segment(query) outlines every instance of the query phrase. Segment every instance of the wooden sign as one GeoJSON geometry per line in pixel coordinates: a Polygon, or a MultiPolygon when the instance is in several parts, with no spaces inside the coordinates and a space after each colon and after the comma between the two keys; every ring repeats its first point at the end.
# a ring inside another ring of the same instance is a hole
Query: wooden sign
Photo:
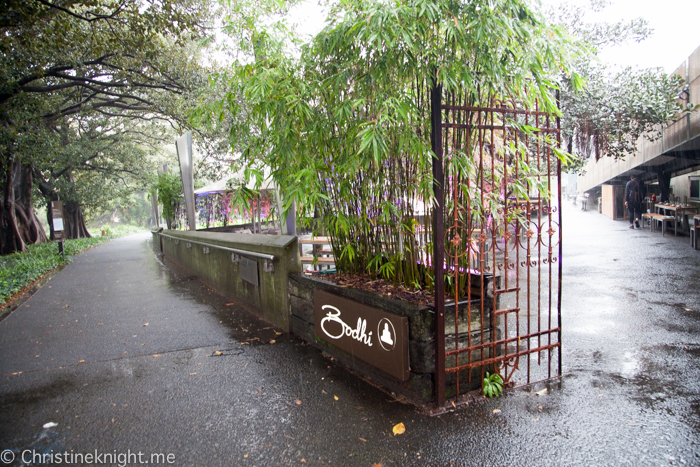
{"type": "Polygon", "coordinates": [[[52,220],[53,224],[54,235],[54,239],[58,241],[62,241],[64,239],[63,232],[64,231],[63,220],[62,203],[59,201],[51,201],[52,220]]]}
{"type": "Polygon", "coordinates": [[[367,306],[363,304],[319,290],[314,290],[314,301],[315,331],[316,336],[391,375],[402,381],[409,380],[408,325],[408,318],[367,306]]]}

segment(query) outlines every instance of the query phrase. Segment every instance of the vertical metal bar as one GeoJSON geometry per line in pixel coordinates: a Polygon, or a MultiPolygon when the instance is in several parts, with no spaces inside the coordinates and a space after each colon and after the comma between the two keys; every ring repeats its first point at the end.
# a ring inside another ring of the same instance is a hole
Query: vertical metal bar
{"type": "MultiPolygon", "coordinates": [[[[561,180],[561,161],[557,157],[557,175],[559,179],[558,186],[558,200],[559,242],[559,249],[558,253],[559,257],[558,266],[558,285],[557,308],[558,341],[558,376],[562,377],[562,343],[561,339],[562,335],[561,308],[562,297],[563,253],[563,237],[562,233],[563,229],[562,217],[561,180]]],[[[557,134],[557,141],[559,148],[561,145],[561,134],[560,117],[556,116],[557,134]]],[[[558,107],[560,97],[558,89],[556,92],[556,99],[558,107]]]]}
{"type": "MultiPolygon", "coordinates": [[[[492,261],[492,273],[491,286],[492,292],[491,309],[489,323],[491,331],[491,341],[489,358],[495,358],[497,351],[496,340],[496,310],[497,312],[496,302],[498,294],[496,292],[497,260],[498,231],[499,227],[497,219],[499,218],[497,211],[499,206],[494,203],[492,210],[492,243],[491,247],[492,261]]],[[[489,136],[490,140],[491,170],[491,189],[494,193],[497,189],[496,184],[496,153],[495,130],[494,132],[496,110],[491,110],[491,126],[489,136]]],[[[491,107],[492,109],[497,105],[493,96],[491,98],[491,107]]]]}
{"type": "Polygon", "coordinates": [[[434,224],[433,239],[434,250],[433,257],[435,296],[435,399],[438,407],[443,406],[445,399],[445,364],[444,289],[444,180],[442,134],[442,111],[441,107],[442,87],[439,83],[436,69],[431,93],[431,141],[434,157],[432,166],[434,199],[433,224],[434,224]]]}
{"type": "MultiPolygon", "coordinates": [[[[545,148],[545,152],[547,159],[547,188],[550,199],[548,213],[548,254],[548,313],[547,330],[551,330],[552,312],[552,250],[553,252],[552,243],[553,236],[552,221],[552,199],[553,195],[551,186],[552,180],[551,174],[552,170],[551,163],[551,157],[552,153],[550,145],[548,143],[545,148]]],[[[551,378],[551,348],[548,352],[548,378],[551,378]]],[[[550,116],[547,114],[545,125],[548,130],[551,128],[551,123],[550,116]]],[[[552,334],[548,331],[548,345],[551,345],[552,334]]]]}
{"type": "MultiPolygon", "coordinates": [[[[542,197],[539,193],[537,205],[538,210],[537,223],[537,313],[537,323],[538,339],[537,348],[541,347],[541,321],[542,299],[542,226],[541,218],[543,214],[542,209],[542,197]]],[[[538,183],[542,183],[542,177],[541,173],[542,169],[542,155],[540,150],[541,144],[541,139],[536,135],[535,140],[537,164],[537,179],[538,183]]],[[[539,104],[539,100],[535,100],[535,127],[540,129],[539,104]]],[[[541,365],[541,352],[537,351],[538,365],[541,365]]]]}
{"type": "MultiPolygon", "coordinates": [[[[527,289],[526,293],[527,301],[526,320],[527,328],[525,335],[528,336],[531,332],[531,319],[530,315],[531,309],[531,297],[532,293],[531,280],[531,269],[532,251],[531,244],[532,234],[531,209],[529,197],[529,185],[528,187],[526,207],[527,230],[526,269],[526,273],[527,289]]],[[[530,382],[531,360],[529,357],[531,350],[531,338],[527,336],[527,382],[530,382]]],[[[530,146],[529,135],[525,133],[526,163],[529,167],[531,153],[530,146]]],[[[529,113],[525,113],[525,125],[529,125],[529,113]]]]}
{"type": "MultiPolygon", "coordinates": [[[[460,346],[459,341],[459,287],[460,283],[459,276],[459,252],[457,251],[459,244],[455,243],[455,252],[450,262],[454,268],[454,300],[455,304],[454,313],[454,320],[455,326],[454,330],[455,342],[455,349],[459,350],[460,346]]],[[[458,172],[453,162],[453,179],[451,188],[453,203],[453,216],[452,223],[453,235],[459,235],[458,228],[458,207],[459,203],[458,194],[458,172]]],[[[451,159],[457,157],[457,135],[459,130],[456,128],[452,128],[452,146],[451,159]]],[[[456,372],[456,388],[455,394],[458,398],[460,394],[460,372],[456,372]]],[[[461,114],[459,110],[454,110],[452,115],[454,123],[460,123],[460,116],[461,114]]],[[[460,353],[455,354],[455,367],[459,367],[460,363],[460,353]]],[[[455,98],[455,95],[453,91],[452,96],[452,106],[460,104],[455,98]]],[[[448,137],[445,141],[449,141],[448,137]]]]}

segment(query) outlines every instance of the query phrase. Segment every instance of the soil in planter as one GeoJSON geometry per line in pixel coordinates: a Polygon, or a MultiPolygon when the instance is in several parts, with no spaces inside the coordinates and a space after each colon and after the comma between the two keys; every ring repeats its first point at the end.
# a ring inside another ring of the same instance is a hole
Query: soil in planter
{"type": "Polygon", "coordinates": [[[351,287],[375,293],[380,295],[387,296],[400,300],[426,305],[433,305],[435,299],[433,293],[426,290],[420,290],[412,291],[407,289],[401,285],[397,286],[380,278],[375,279],[365,276],[351,274],[337,273],[322,274],[318,277],[332,282],[341,287],[351,287]]]}

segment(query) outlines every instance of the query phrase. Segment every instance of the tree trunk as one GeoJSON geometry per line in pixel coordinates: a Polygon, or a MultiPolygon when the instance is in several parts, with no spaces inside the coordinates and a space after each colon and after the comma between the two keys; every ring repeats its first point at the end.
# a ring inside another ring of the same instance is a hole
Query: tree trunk
{"type": "Polygon", "coordinates": [[[64,236],[68,239],[89,238],[91,236],[87,229],[82,211],[78,202],[68,200],[70,201],[64,201],[63,207],[64,215],[64,236]]]}
{"type": "Polygon", "coordinates": [[[4,172],[4,184],[2,192],[2,202],[0,216],[0,254],[8,254],[18,251],[27,251],[27,245],[48,241],[45,231],[34,213],[32,198],[33,183],[31,166],[23,166],[19,160],[10,157],[10,161],[4,172]]]}
{"type": "MultiPolygon", "coordinates": [[[[82,211],[78,202],[71,200],[61,200],[63,205],[63,239],[70,239],[87,238],[91,237],[87,229],[84,217],[82,211]]],[[[38,181],[38,186],[44,197],[48,206],[50,206],[50,202],[59,200],[58,194],[50,184],[44,180],[39,172],[35,170],[34,175],[38,181]]],[[[50,228],[50,239],[55,239],[53,227],[53,221],[51,209],[47,209],[47,218],[50,228]]],[[[66,175],[71,183],[73,183],[73,178],[69,170],[66,175]]]]}
{"type": "Polygon", "coordinates": [[[33,190],[33,166],[22,166],[19,169],[19,175],[16,179],[15,184],[16,198],[15,202],[17,218],[22,220],[19,224],[21,234],[25,242],[35,244],[49,241],[46,234],[34,211],[32,198],[33,190]]]}
{"type": "Polygon", "coordinates": [[[14,189],[15,167],[19,162],[11,157],[5,171],[5,185],[3,191],[3,199],[0,225],[2,233],[0,237],[0,254],[9,254],[18,251],[23,252],[27,250],[26,245],[21,236],[17,223],[15,212],[15,194],[14,189]]]}

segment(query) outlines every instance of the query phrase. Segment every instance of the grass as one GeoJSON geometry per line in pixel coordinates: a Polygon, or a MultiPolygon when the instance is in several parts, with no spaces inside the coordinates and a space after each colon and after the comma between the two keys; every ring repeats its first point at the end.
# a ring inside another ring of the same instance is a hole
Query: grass
{"type": "Polygon", "coordinates": [[[7,301],[51,271],[72,261],[72,257],[85,250],[103,243],[111,239],[145,230],[135,226],[125,225],[110,228],[107,236],[101,236],[101,228],[90,232],[94,237],[64,241],[64,248],[65,256],[58,254],[58,246],[56,242],[51,242],[33,245],[29,245],[29,252],[15,253],[0,257],[0,308],[4,307],[7,301]]]}

